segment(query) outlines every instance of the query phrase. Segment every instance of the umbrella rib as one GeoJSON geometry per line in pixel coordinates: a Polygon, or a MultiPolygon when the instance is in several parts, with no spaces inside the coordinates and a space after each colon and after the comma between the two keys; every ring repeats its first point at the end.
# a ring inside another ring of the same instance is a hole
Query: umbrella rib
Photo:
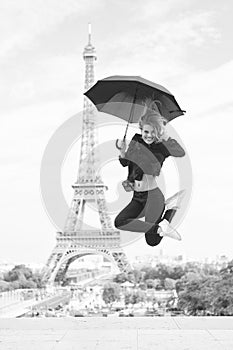
{"type": "Polygon", "coordinates": [[[135,92],[132,104],[130,111],[130,115],[128,120],[125,132],[123,140],[125,141],[126,136],[130,121],[131,121],[135,107],[135,103],[138,89],[138,85],[139,85],[137,82],[135,92]]]}

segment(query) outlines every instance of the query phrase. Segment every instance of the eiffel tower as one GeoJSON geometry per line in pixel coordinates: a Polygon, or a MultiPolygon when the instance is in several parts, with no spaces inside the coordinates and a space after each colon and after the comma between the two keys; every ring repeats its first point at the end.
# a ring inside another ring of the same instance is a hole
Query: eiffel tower
{"type": "MultiPolygon", "coordinates": [[[[47,262],[45,270],[44,279],[48,284],[52,285],[57,277],[62,281],[71,263],[77,259],[86,255],[95,254],[100,254],[109,260],[122,272],[130,271],[131,267],[120,245],[120,231],[113,228],[107,209],[105,197],[106,188],[100,175],[96,172],[98,160],[95,150],[97,143],[97,132],[95,126],[95,108],[89,100],[84,96],[83,120],[82,131],[81,152],[80,156],[78,178],[73,186],[74,194],[64,228],[63,232],[57,232],[56,245],[51,254],[47,262]],[[100,221],[100,229],[94,229],[84,228],[83,221],[85,208],[88,203],[94,204],[98,212],[100,221]]],[[[91,43],[91,25],[89,24],[88,44],[84,48],[83,56],[85,63],[85,90],[88,90],[94,83],[94,62],[97,58],[95,49],[91,43]]]]}

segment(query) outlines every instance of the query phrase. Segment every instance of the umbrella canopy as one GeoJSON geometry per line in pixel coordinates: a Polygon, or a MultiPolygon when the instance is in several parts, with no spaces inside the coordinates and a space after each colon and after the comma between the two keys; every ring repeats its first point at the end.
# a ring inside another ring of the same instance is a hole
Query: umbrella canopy
{"type": "Polygon", "coordinates": [[[154,83],[139,76],[112,76],[104,79],[100,80],[86,92],[84,93],[95,105],[99,111],[114,115],[131,123],[137,122],[143,113],[145,106],[145,100],[148,98],[161,102],[160,113],[169,121],[179,116],[184,114],[185,111],[181,110],[174,96],[164,87],[158,84],[154,83]]]}

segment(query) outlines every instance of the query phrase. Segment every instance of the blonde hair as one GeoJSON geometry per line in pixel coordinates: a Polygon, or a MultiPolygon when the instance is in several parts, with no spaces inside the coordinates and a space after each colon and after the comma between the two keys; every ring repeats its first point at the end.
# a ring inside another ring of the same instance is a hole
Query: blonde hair
{"type": "Polygon", "coordinates": [[[155,132],[156,136],[157,139],[160,140],[162,135],[164,132],[167,121],[161,114],[160,111],[162,106],[161,102],[156,100],[146,99],[145,102],[144,114],[140,117],[139,122],[139,127],[142,131],[142,129],[144,125],[148,125],[152,126],[155,132]]]}

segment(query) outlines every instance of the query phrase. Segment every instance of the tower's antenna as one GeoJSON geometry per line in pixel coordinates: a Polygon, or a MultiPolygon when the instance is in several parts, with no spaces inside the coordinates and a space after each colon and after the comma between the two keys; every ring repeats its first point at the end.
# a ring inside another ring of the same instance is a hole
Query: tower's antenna
{"type": "Polygon", "coordinates": [[[91,45],[91,23],[88,23],[88,45],[91,45]]]}

